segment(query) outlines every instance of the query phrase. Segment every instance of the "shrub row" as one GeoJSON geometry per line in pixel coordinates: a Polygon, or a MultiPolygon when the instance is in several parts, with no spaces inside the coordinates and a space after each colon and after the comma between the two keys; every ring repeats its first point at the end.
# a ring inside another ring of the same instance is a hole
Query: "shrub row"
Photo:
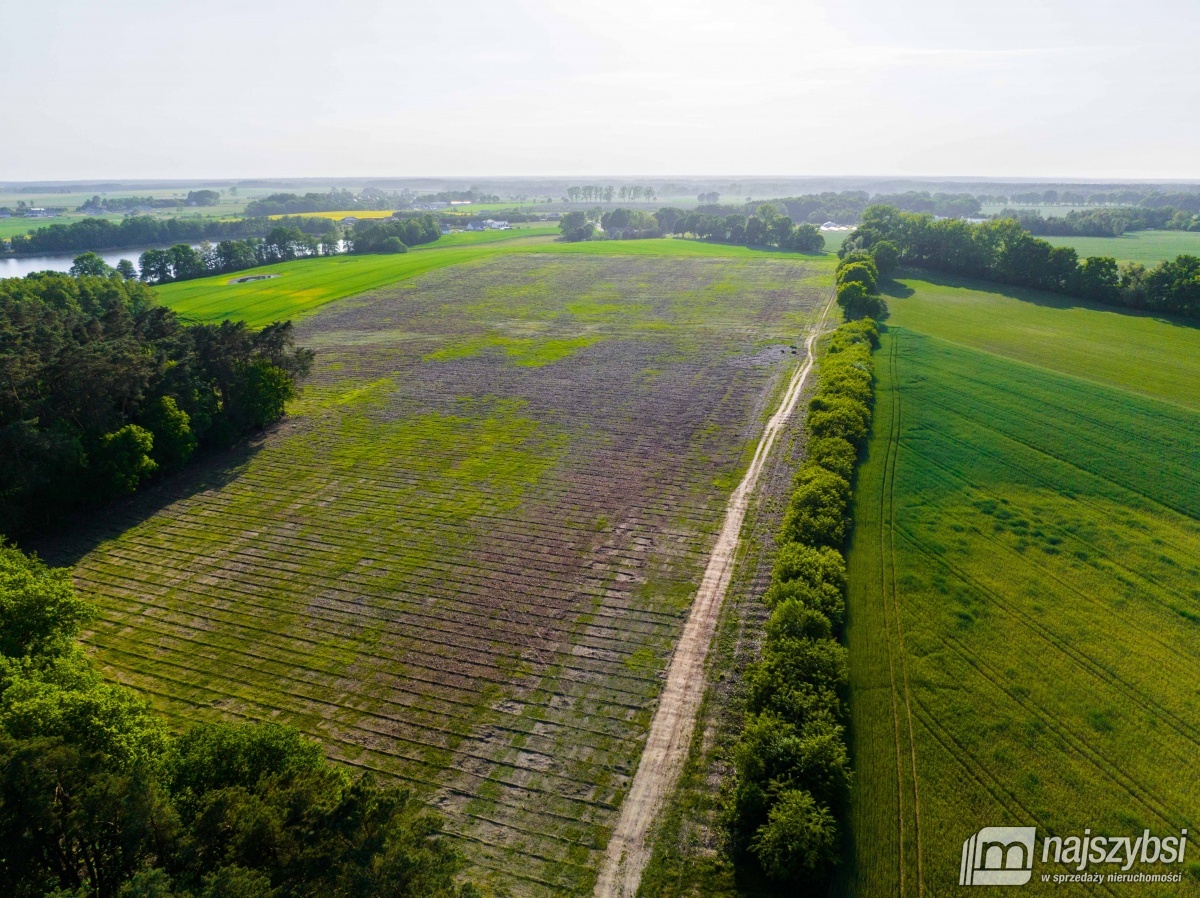
{"type": "Polygon", "coordinates": [[[897,254],[896,248],[889,241],[880,241],[868,250],[857,250],[843,255],[836,269],[837,303],[842,308],[844,317],[848,321],[867,318],[881,319],[887,307],[878,291],[878,281],[881,277],[888,277],[894,271],[897,254]]]}
{"type": "Polygon", "coordinates": [[[849,795],[851,772],[845,733],[846,713],[843,698],[848,679],[845,648],[838,642],[844,615],[846,564],[841,551],[850,528],[851,479],[871,422],[873,399],[872,349],[879,344],[874,320],[862,319],[841,325],[834,333],[821,366],[820,382],[808,410],[809,456],[796,475],[770,585],[763,598],[771,609],[761,660],[747,671],[747,720],[734,754],[735,784],[729,819],[734,850],[741,861],[756,864],[767,878],[791,886],[812,886],[824,881],[839,858],[840,828],[849,795]]]}

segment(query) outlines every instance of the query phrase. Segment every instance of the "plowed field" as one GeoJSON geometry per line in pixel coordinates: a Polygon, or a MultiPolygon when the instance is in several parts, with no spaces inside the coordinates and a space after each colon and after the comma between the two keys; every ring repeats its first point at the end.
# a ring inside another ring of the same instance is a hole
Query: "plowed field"
{"type": "Polygon", "coordinates": [[[181,721],[220,715],[289,721],[321,739],[336,758],[407,782],[440,805],[472,862],[471,877],[529,895],[587,893],[636,764],[668,661],[733,489],[774,402],[801,356],[791,350],[829,293],[826,260],[519,253],[453,266],[328,306],[299,325],[299,339],[318,350],[315,372],[288,422],[247,449],[215,460],[116,511],[103,526],[52,547],[51,560],[76,562],[79,587],[101,608],[89,646],[108,673],[152,696],[161,710],[181,721]]]}

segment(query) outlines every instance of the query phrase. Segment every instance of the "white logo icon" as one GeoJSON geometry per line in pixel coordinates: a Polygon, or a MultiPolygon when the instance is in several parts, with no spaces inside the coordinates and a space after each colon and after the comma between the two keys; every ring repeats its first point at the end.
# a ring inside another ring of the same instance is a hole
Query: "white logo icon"
{"type": "Polygon", "coordinates": [[[959,885],[1023,885],[1031,879],[1036,832],[1036,827],[985,827],[963,843],[959,885]]]}

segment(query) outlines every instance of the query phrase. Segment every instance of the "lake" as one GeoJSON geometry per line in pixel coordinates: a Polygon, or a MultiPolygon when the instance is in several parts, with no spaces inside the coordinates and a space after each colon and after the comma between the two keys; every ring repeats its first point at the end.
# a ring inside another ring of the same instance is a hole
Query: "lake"
{"type": "MultiPolygon", "coordinates": [[[[64,255],[55,255],[0,257],[0,278],[22,277],[32,272],[50,270],[66,272],[70,269],[74,259],[80,252],[64,255]]],[[[97,251],[98,255],[109,265],[114,267],[120,259],[128,259],[137,267],[139,256],[151,247],[141,247],[121,250],[97,251]]],[[[193,248],[198,248],[198,244],[193,244],[193,248]]]]}

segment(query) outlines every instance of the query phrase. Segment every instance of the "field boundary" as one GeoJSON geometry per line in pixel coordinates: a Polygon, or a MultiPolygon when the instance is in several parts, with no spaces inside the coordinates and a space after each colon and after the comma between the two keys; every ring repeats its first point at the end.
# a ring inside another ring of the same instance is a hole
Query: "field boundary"
{"type": "Polygon", "coordinates": [[[632,898],[637,892],[641,876],[650,856],[648,833],[664,798],[672,792],[688,756],[697,714],[706,686],[704,668],[722,604],[731,579],[745,515],[760,474],[779,434],[792,416],[816,360],[815,343],[824,328],[833,299],[829,299],[822,308],[805,341],[806,361],[795,373],[777,409],[768,421],[745,474],[730,498],[719,536],[711,554],[687,620],[669,665],[666,680],[631,787],[621,805],[620,814],[609,841],[594,892],[595,898],[632,898]]]}

